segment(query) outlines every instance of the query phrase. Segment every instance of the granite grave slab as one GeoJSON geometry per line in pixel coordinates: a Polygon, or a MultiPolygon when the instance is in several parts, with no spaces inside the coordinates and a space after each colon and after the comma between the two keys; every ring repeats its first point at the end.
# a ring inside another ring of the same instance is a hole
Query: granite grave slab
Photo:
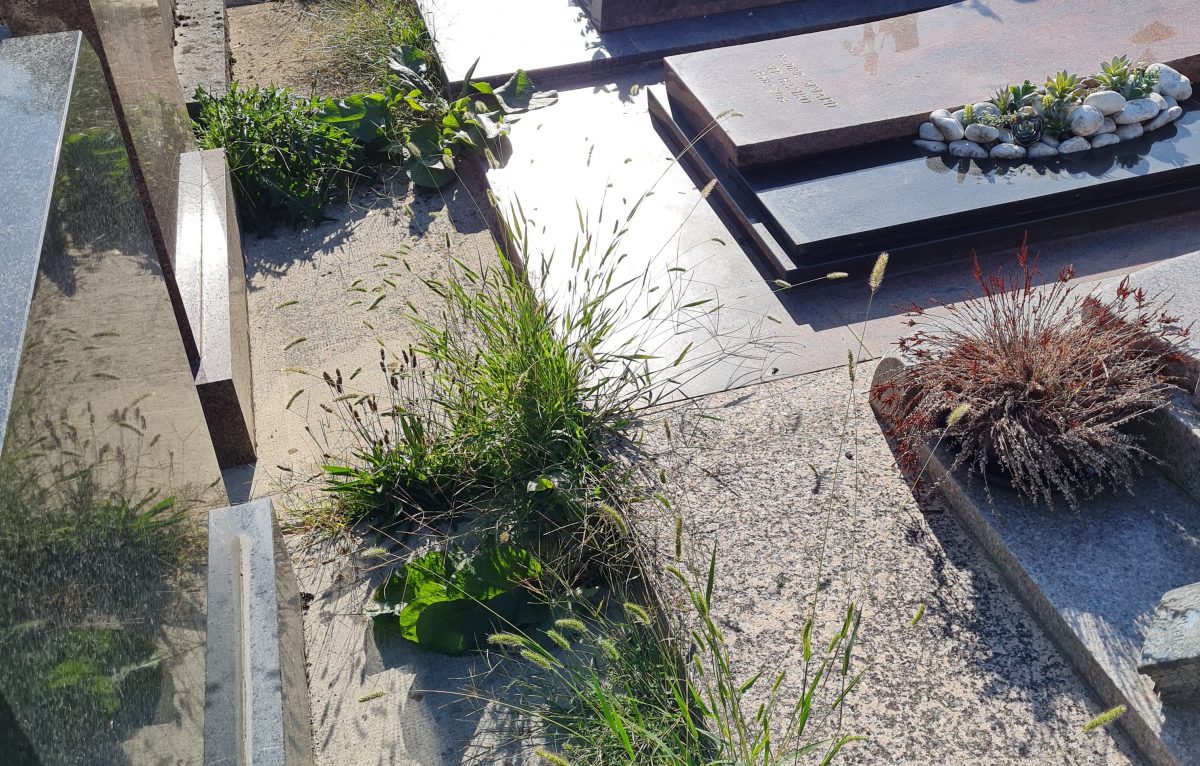
{"type": "Polygon", "coordinates": [[[741,116],[721,120],[705,138],[715,153],[728,166],[747,167],[839,150],[902,136],[912,137],[931,110],[982,100],[1003,85],[1042,78],[1060,70],[1085,73],[1097,71],[1101,62],[1125,53],[1135,60],[1167,62],[1190,77],[1200,74],[1200,27],[1194,0],[1124,0],[1099,6],[1067,0],[997,0],[986,4],[970,1],[849,27],[670,57],[664,61],[668,95],[695,126],[706,126],[732,109],[741,116]]]}
{"type": "Polygon", "coordinates": [[[749,10],[792,2],[792,0],[580,0],[581,4],[595,21],[600,31],[608,31],[732,11],[749,10]]]}
{"type": "Polygon", "coordinates": [[[563,87],[578,78],[608,76],[614,72],[661,60],[664,56],[860,23],[947,4],[947,0],[857,0],[851,4],[838,0],[804,0],[704,17],[681,16],[661,23],[602,32],[578,4],[564,0],[524,0],[496,14],[494,0],[416,0],[428,27],[433,30],[434,42],[451,91],[455,92],[469,71],[473,78],[497,84],[507,80],[518,69],[525,69],[541,87],[563,87]]]}
{"type": "Polygon", "coordinates": [[[206,511],[227,502],[217,461],[150,231],[99,59],[78,32],[0,40],[0,174],[8,183],[0,213],[0,396],[0,657],[0,714],[20,730],[18,751],[0,751],[5,764],[201,763],[203,755],[206,511]]]}
{"type": "MultiPolygon", "coordinates": [[[[1029,231],[1040,236],[1047,230],[1055,235],[1191,208],[1200,187],[1200,100],[1191,99],[1181,120],[1155,133],[1078,156],[1016,163],[928,156],[906,139],[877,143],[859,150],[740,170],[725,168],[711,146],[694,146],[687,159],[738,193],[741,219],[759,222],[748,239],[761,238],[764,230],[772,235],[766,247],[755,248],[779,278],[791,279],[870,258],[882,250],[906,252],[913,258],[936,257],[936,249],[954,243],[972,247],[986,245],[989,239],[1029,231]]],[[[681,151],[702,132],[652,88],[652,113],[664,128],[674,151],[681,151]]]]}
{"type": "Polygon", "coordinates": [[[127,0],[119,3],[100,0],[0,0],[0,14],[8,23],[15,37],[80,29],[98,55],[107,76],[106,89],[113,100],[157,252],[172,296],[177,322],[192,363],[198,362],[198,342],[190,333],[186,308],[175,287],[177,187],[179,155],[196,147],[174,63],[173,8],[169,0],[127,0]]]}

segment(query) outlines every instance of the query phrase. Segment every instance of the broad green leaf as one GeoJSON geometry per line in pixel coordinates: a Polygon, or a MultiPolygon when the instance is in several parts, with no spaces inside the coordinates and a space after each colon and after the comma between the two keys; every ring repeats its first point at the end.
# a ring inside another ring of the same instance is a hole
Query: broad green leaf
{"type": "Polygon", "coordinates": [[[538,92],[532,80],[524,70],[518,70],[504,85],[494,90],[492,94],[502,111],[506,114],[518,113],[546,107],[557,103],[558,97],[557,91],[538,92]]]}

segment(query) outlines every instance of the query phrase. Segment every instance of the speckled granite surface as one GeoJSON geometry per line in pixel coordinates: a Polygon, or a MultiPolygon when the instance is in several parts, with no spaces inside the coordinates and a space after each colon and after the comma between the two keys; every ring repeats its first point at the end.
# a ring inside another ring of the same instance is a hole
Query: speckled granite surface
{"type": "MultiPolygon", "coordinates": [[[[720,545],[715,606],[740,673],[749,675],[765,664],[790,670],[784,689],[790,700],[801,665],[798,645],[812,594],[826,511],[830,519],[822,601],[825,628],[853,593],[866,611],[855,661],[871,665],[862,685],[850,696],[842,728],[870,739],[847,748],[838,762],[850,764],[954,764],[958,766],[1010,766],[1014,764],[1133,764],[1142,762],[1119,729],[1084,734],[1082,726],[1103,709],[1000,579],[996,569],[950,515],[927,501],[920,512],[866,403],[865,386],[871,370],[863,364],[848,421],[858,436],[843,443],[838,439],[850,389],[845,368],[801,376],[710,397],[649,417],[648,446],[667,469],[674,508],[684,517],[688,546],[698,559],[720,545]],[[925,617],[913,628],[909,623],[920,603],[926,605],[925,617]],[[835,495],[833,471],[839,456],[843,479],[835,495]],[[671,439],[661,421],[671,421],[671,439]]],[[[647,514],[639,526],[656,539],[663,558],[672,555],[671,522],[661,514],[647,514]]]]}

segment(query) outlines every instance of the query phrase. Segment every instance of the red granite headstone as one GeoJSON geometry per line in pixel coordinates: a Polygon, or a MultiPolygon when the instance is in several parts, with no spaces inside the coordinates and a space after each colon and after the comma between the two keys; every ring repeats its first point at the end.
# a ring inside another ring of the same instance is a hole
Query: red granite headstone
{"type": "Polygon", "coordinates": [[[739,116],[724,117],[706,139],[720,158],[731,166],[743,167],[849,148],[874,141],[912,135],[930,111],[987,99],[996,88],[1029,79],[1039,84],[1045,76],[1063,69],[1089,75],[1114,56],[1127,55],[1136,60],[1168,63],[1196,80],[1200,74],[1200,4],[1195,0],[1115,0],[1105,3],[1070,0],[989,0],[987,4],[971,1],[861,25],[671,57],[665,60],[668,94],[695,126],[709,125],[721,113],[735,109],[739,116]]]}

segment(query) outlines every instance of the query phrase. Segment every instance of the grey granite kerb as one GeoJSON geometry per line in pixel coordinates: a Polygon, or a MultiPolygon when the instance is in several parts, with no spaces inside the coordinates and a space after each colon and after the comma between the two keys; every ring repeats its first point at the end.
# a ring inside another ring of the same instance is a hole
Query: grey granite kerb
{"type": "Polygon", "coordinates": [[[2,446],[25,335],[26,323],[40,261],[81,36],[77,31],[38,37],[0,40],[0,133],[5,137],[0,146],[0,175],[5,185],[4,203],[0,208],[0,442],[2,446]]]}

